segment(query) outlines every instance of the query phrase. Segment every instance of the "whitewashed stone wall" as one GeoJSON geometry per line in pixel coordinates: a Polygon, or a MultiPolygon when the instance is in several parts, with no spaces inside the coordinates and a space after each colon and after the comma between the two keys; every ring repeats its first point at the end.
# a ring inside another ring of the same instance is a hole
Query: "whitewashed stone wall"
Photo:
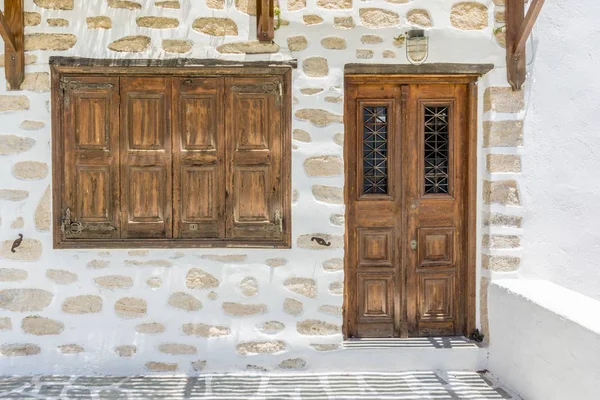
{"type": "MultiPolygon", "coordinates": [[[[219,371],[313,369],[326,362],[322,351],[339,358],[342,339],[343,249],[343,70],[345,63],[406,63],[404,41],[395,37],[416,26],[424,27],[431,39],[430,62],[489,63],[504,65],[501,25],[502,1],[457,2],[445,0],[292,0],[280,3],[282,22],[273,44],[256,43],[254,0],[123,1],[119,0],[25,0],[26,16],[27,77],[20,92],[8,92],[0,81],[0,242],[0,369],[17,373],[132,373],[165,372],[191,373],[219,371]],[[293,83],[293,248],[289,250],[52,250],[50,228],[50,119],[48,57],[54,55],[100,58],[159,58],[178,57],[253,60],[298,58],[293,83]],[[331,248],[318,247],[309,239],[315,232],[333,242],[331,248]],[[15,254],[9,248],[20,232],[26,237],[15,254]]],[[[508,91],[503,67],[492,72],[480,83],[480,172],[483,179],[479,189],[480,238],[485,255],[477,257],[485,269],[477,273],[483,284],[481,298],[485,299],[486,281],[496,272],[517,270],[521,206],[519,194],[519,147],[522,143],[522,94],[508,91]]],[[[484,304],[481,324],[485,327],[486,316],[484,304]]]]}

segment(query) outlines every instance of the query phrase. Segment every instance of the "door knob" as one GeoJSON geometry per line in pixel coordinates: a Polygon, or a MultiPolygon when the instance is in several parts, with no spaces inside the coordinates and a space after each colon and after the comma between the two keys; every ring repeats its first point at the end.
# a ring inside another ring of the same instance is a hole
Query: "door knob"
{"type": "Polygon", "coordinates": [[[417,248],[417,240],[411,240],[410,243],[410,247],[412,250],[416,250],[417,248]]]}

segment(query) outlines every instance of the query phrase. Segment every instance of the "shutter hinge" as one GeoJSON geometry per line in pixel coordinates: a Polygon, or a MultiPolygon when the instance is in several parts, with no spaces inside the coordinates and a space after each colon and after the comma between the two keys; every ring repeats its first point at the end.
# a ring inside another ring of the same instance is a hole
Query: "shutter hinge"
{"type": "Polygon", "coordinates": [[[64,236],[73,236],[81,234],[84,230],[102,232],[107,232],[114,231],[118,228],[108,224],[84,224],[80,222],[74,220],[69,207],[64,210],[60,226],[61,231],[64,236]]]}
{"type": "Polygon", "coordinates": [[[94,89],[98,90],[105,89],[110,89],[114,88],[114,84],[110,83],[102,82],[98,83],[92,82],[84,82],[69,80],[64,77],[60,79],[60,88],[63,93],[64,103],[67,107],[70,106],[70,92],[74,91],[78,91],[82,89],[94,89]]]}
{"type": "Polygon", "coordinates": [[[277,103],[278,107],[280,107],[281,108],[283,104],[283,87],[282,82],[278,81],[277,84],[279,91],[279,97],[277,103]]]}

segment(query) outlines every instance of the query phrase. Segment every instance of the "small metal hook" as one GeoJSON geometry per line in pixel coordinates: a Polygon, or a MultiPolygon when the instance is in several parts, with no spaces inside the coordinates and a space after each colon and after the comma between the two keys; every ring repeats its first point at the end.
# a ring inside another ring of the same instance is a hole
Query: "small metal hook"
{"type": "Polygon", "coordinates": [[[331,242],[327,242],[323,239],[319,237],[313,237],[312,236],[311,241],[316,241],[319,245],[326,246],[328,246],[327,247],[331,245],[331,242]]]}
{"type": "Polygon", "coordinates": [[[15,249],[20,246],[21,242],[22,242],[23,236],[22,234],[19,234],[19,238],[14,241],[12,246],[11,248],[11,252],[14,253],[16,252],[15,249]]]}

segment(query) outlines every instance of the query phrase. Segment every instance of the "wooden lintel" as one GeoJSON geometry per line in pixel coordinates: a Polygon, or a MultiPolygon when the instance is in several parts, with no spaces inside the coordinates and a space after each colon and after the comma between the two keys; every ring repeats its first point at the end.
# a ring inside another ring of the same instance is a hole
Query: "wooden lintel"
{"type": "Polygon", "coordinates": [[[525,5],[523,0],[506,0],[505,16],[506,24],[506,48],[507,78],[513,90],[520,90],[526,79],[526,56],[525,45],[530,33],[543,5],[544,0],[533,0],[525,17],[525,5]]]}
{"type": "Polygon", "coordinates": [[[260,41],[272,41],[274,38],[274,0],[257,0],[256,4],[257,10],[257,39],[260,41]]]}
{"type": "Polygon", "coordinates": [[[0,29],[5,45],[5,55],[5,73],[8,90],[19,90],[24,78],[24,16],[23,0],[5,0],[4,14],[0,13],[0,29]]]}
{"type": "Polygon", "coordinates": [[[16,52],[16,47],[15,38],[6,20],[2,11],[0,9],[0,34],[4,40],[5,44],[9,46],[13,52],[16,52]]]}

